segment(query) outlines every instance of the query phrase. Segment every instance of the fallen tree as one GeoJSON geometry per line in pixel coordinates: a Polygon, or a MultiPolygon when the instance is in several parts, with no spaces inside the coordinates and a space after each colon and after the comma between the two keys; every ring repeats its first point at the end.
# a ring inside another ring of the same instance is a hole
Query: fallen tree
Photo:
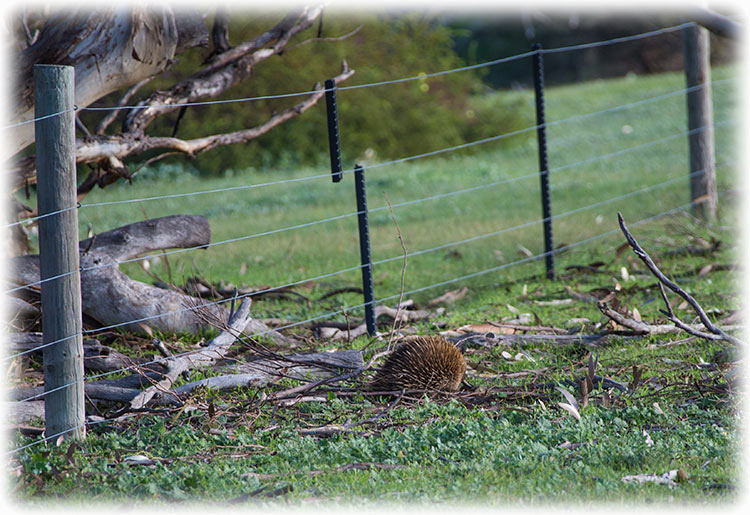
{"type": "MultiPolygon", "coordinates": [[[[228,320],[229,310],[218,302],[206,302],[178,291],[156,287],[130,278],[119,269],[119,264],[150,252],[168,249],[202,249],[210,244],[211,233],[208,222],[203,216],[175,215],[133,223],[79,242],[81,272],[82,306],[83,313],[105,327],[115,327],[141,334],[156,330],[167,332],[182,332],[197,333],[211,328],[211,320],[228,320]]],[[[40,287],[40,262],[38,254],[13,258],[10,262],[10,279],[23,287],[13,293],[32,295],[38,294],[40,287]]],[[[257,320],[251,319],[244,330],[246,335],[266,335],[278,344],[288,344],[293,341],[257,320]]]]}

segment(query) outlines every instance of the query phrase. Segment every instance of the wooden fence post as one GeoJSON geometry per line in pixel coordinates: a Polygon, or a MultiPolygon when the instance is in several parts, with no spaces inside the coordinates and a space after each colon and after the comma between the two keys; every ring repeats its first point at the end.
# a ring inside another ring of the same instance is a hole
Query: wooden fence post
{"type": "Polygon", "coordinates": [[[43,364],[45,392],[45,436],[55,440],[60,433],[66,438],[82,439],[85,435],[81,293],[79,266],[79,246],[76,186],[74,98],[74,68],[69,66],[34,65],[35,99],[35,118],[48,117],[35,121],[38,212],[43,217],[39,221],[39,239],[41,287],[43,342],[50,345],[43,348],[43,364]]]}
{"type": "Polygon", "coordinates": [[[710,43],[708,29],[693,25],[683,29],[683,42],[686,78],[688,90],[687,99],[690,165],[690,187],[691,201],[695,203],[693,207],[693,213],[700,218],[711,220],[716,218],[718,202],[715,171],[713,112],[711,89],[710,58],[710,43]]]}

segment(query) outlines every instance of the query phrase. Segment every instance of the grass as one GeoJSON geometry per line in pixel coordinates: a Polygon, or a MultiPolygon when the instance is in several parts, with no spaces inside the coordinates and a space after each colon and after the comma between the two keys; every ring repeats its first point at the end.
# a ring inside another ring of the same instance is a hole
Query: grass
{"type": "MultiPolygon", "coordinates": [[[[288,407],[259,403],[257,397],[268,389],[243,389],[231,392],[202,391],[191,397],[185,410],[139,416],[129,421],[94,425],[84,443],[31,447],[19,453],[11,464],[18,473],[16,496],[35,507],[56,499],[77,505],[138,500],[155,502],[200,501],[219,507],[249,502],[251,506],[367,505],[446,502],[487,506],[567,504],[571,505],[653,503],[720,506],[737,500],[740,414],[735,411],[735,396],[717,390],[733,367],[716,357],[724,345],[673,335],[628,340],[617,336],[593,350],[577,344],[531,343],[467,348],[468,381],[477,389],[522,387],[538,381],[563,381],[583,374],[590,352],[598,357],[598,374],[628,385],[637,366],[642,372],[641,387],[621,395],[611,390],[613,406],[603,406],[604,390],[596,389],[578,421],[557,406],[565,398],[554,390],[538,398],[496,397],[493,402],[474,406],[438,394],[405,400],[392,408],[388,399],[330,391],[326,401],[303,402],[288,407]],[[683,469],[688,477],[674,486],[623,482],[623,476],[664,473],[683,469]],[[303,429],[354,421],[351,431],[324,437],[304,436],[303,429]],[[133,456],[148,456],[149,465],[129,463],[133,456]],[[380,414],[377,424],[363,422],[380,414]],[[344,467],[364,463],[363,470],[344,467]]],[[[540,324],[563,327],[572,318],[599,319],[597,309],[588,302],[554,306],[534,302],[563,297],[565,284],[583,293],[611,286],[626,258],[603,266],[604,275],[569,270],[555,282],[534,279],[479,289],[442,315],[413,328],[425,332],[514,317],[514,309],[533,313],[540,324]]],[[[658,256],[661,267],[716,313],[727,313],[736,307],[733,271],[718,269],[699,278],[694,270],[710,262],[725,263],[733,257],[729,248],[709,256],[658,256]]],[[[618,299],[629,308],[638,307],[645,321],[657,318],[658,299],[652,284],[633,263],[627,265],[637,278],[623,283],[618,299]]],[[[366,346],[370,339],[361,338],[350,344],[315,342],[316,349],[366,346]]],[[[15,437],[14,446],[30,443],[31,438],[15,437]]],[[[202,373],[193,373],[189,380],[201,379],[202,373]]]]}
{"type": "MultiPolygon", "coordinates": [[[[138,416],[125,422],[94,425],[84,443],[29,447],[12,459],[14,498],[28,504],[151,501],[162,503],[200,500],[219,507],[249,502],[251,507],[309,506],[453,502],[493,506],[608,503],[728,505],[738,498],[740,416],[726,376],[734,367],[721,359],[722,344],[674,335],[632,339],[616,336],[594,349],[577,344],[525,343],[467,348],[468,380],[479,392],[500,391],[490,402],[473,405],[462,397],[429,396],[392,401],[355,393],[362,383],[352,381],[353,395],[330,389],[325,400],[281,406],[258,402],[265,389],[196,393],[184,410],[138,416]],[[536,382],[563,382],[584,374],[590,355],[598,356],[598,374],[627,385],[640,369],[640,386],[625,393],[594,390],[578,421],[559,406],[566,399],[554,388],[538,397],[515,395],[536,382]],[[674,486],[623,482],[625,475],[661,474],[679,468],[688,476],[674,486]],[[305,436],[304,429],[352,421],[352,429],[325,437],[305,436]],[[133,464],[128,457],[147,456],[150,464],[133,464]]],[[[730,267],[736,260],[734,195],[722,195],[721,222],[708,226],[683,213],[636,223],[688,203],[684,97],[677,95],[594,116],[570,118],[668,93],[685,86],[679,73],[549,88],[547,109],[551,125],[549,131],[553,213],[556,244],[589,241],[558,255],[556,281],[543,280],[540,261],[509,267],[408,295],[420,305],[450,289],[468,284],[471,293],[436,317],[410,326],[411,332],[428,333],[531,313],[535,323],[564,328],[580,322],[592,333],[602,318],[594,303],[548,304],[569,297],[566,287],[585,293],[617,290],[618,302],[651,323],[661,318],[662,303],[652,278],[629,252],[617,252],[624,239],[616,230],[616,211],[622,211],[634,234],[660,265],[718,319],[738,308],[737,272],[730,267]],[[608,199],[650,187],[654,189],[615,202],[608,199]],[[698,253],[678,254],[687,244],[704,249],[698,253]],[[714,239],[723,245],[709,252],[706,242],[714,239]]],[[[410,251],[414,252],[540,219],[535,142],[528,136],[516,136],[511,145],[483,145],[480,150],[370,169],[368,180],[373,260],[394,259],[374,267],[378,299],[398,296],[402,265],[400,245],[384,197],[394,204],[495,182],[504,184],[393,209],[410,251]]],[[[338,185],[325,178],[258,188],[130,204],[81,208],[81,229],[100,232],[141,219],[180,213],[207,215],[216,242],[355,212],[351,175],[338,185]]],[[[168,257],[174,281],[198,272],[211,279],[258,285],[284,284],[358,265],[356,218],[347,218],[168,257]]],[[[406,290],[418,289],[517,261],[520,246],[541,253],[541,225],[534,225],[408,258],[406,290]]],[[[96,193],[85,204],[308,177],[326,171],[303,169],[234,173],[220,179],[201,179],[177,172],[169,181],[145,178],[96,193]]],[[[728,84],[714,86],[716,121],[719,190],[734,189],[734,139],[731,124],[736,99],[728,84]]],[[[253,305],[254,316],[281,316],[299,320],[361,303],[360,295],[348,294],[310,304],[261,299],[253,305]]],[[[298,288],[312,298],[335,287],[360,284],[355,272],[332,276],[298,288]]],[[[303,331],[309,349],[366,348],[365,359],[377,350],[368,337],[348,342],[319,342],[303,331]]],[[[148,342],[121,335],[106,343],[131,354],[147,353],[148,342]]],[[[167,278],[163,257],[153,260],[151,270],[167,278]]],[[[716,81],[735,76],[732,67],[713,71],[716,81]]],[[[139,265],[125,267],[135,278],[149,279],[139,265]]],[[[691,312],[675,303],[676,314],[689,320],[691,312]]],[[[15,435],[13,447],[33,440],[15,435]]]]}
{"type": "MultiPolygon", "coordinates": [[[[207,250],[179,253],[168,257],[173,280],[180,282],[196,272],[213,279],[253,285],[283,285],[332,274],[325,282],[359,286],[359,271],[335,273],[359,265],[356,211],[351,173],[334,185],[321,169],[229,171],[225,178],[201,179],[168,167],[146,173],[154,179],[139,179],[95,192],[83,205],[173,194],[231,188],[276,181],[293,181],[277,185],[142,202],[86,207],[80,210],[81,231],[101,232],[137,220],[174,214],[200,214],[210,219],[213,243],[230,241],[207,250]],[[315,222],[334,217],[342,218],[324,223],[315,222]]],[[[518,260],[520,245],[535,254],[543,252],[536,146],[533,131],[498,142],[479,145],[474,153],[456,152],[372,169],[367,172],[373,261],[391,260],[375,266],[376,299],[393,297],[400,289],[401,249],[385,200],[386,194],[392,204],[410,253],[451,245],[411,257],[406,289],[413,290],[518,260]],[[423,201],[419,199],[474,188],[466,193],[423,201]],[[476,237],[468,243],[449,245],[476,237]]],[[[621,210],[629,223],[685,205],[689,201],[685,105],[684,94],[667,95],[684,87],[682,74],[665,74],[594,82],[549,89],[547,96],[552,207],[555,245],[574,244],[592,237],[615,241],[599,235],[616,229],[616,211],[621,210]],[[619,111],[611,108],[636,103],[619,111]]],[[[719,190],[734,188],[735,136],[731,124],[736,100],[732,82],[720,82],[714,86],[719,190]]],[[[540,264],[507,268],[490,277],[524,275],[530,267],[539,271],[540,264]]],[[[714,70],[713,80],[725,81],[737,74],[731,67],[714,70]]],[[[166,279],[165,258],[156,258],[150,269],[166,279]]],[[[125,266],[126,271],[141,280],[146,278],[138,263],[125,266]]],[[[525,97],[530,121],[533,117],[533,99],[530,92],[512,92],[525,97]]],[[[430,289],[416,297],[422,299],[437,295],[440,290],[430,289]]]]}

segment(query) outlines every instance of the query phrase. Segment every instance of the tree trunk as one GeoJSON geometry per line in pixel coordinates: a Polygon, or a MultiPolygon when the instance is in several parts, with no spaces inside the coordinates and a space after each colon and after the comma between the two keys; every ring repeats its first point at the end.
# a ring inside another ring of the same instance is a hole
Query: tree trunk
{"type": "MultiPolygon", "coordinates": [[[[105,9],[86,9],[69,12],[53,17],[45,25],[36,42],[21,53],[17,69],[20,77],[18,93],[11,120],[13,124],[33,119],[34,111],[32,68],[34,64],[63,64],[75,67],[75,105],[84,107],[110,93],[162,72],[170,66],[177,54],[188,48],[208,44],[208,31],[199,14],[189,10],[177,15],[168,5],[159,8],[105,9]]],[[[10,154],[14,154],[34,142],[34,123],[27,123],[11,129],[8,148],[10,154]]]]}

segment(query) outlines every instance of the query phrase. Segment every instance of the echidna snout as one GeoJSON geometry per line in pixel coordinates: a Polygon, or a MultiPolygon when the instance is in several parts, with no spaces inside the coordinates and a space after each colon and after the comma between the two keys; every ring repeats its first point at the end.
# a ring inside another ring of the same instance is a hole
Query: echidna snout
{"type": "Polygon", "coordinates": [[[438,336],[421,336],[399,344],[376,375],[370,386],[370,390],[381,391],[394,391],[406,389],[450,391],[458,391],[465,374],[466,366],[462,353],[450,342],[438,336]]]}

